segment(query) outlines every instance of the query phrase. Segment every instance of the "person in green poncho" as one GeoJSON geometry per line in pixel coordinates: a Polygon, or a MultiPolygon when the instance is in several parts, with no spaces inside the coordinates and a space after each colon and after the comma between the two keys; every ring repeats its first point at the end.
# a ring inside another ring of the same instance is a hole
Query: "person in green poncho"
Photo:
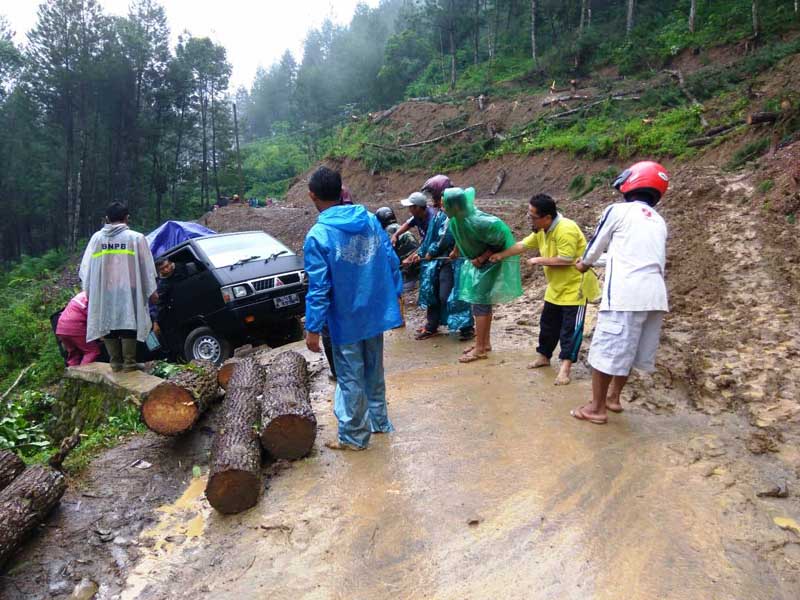
{"type": "Polygon", "coordinates": [[[443,204],[444,210],[449,218],[449,229],[455,239],[456,247],[450,257],[460,256],[466,258],[456,283],[459,299],[471,303],[476,325],[476,338],[474,346],[464,351],[459,361],[465,363],[487,358],[487,354],[491,349],[490,339],[493,305],[508,302],[522,295],[522,289],[518,255],[493,263],[489,262],[489,257],[507,249],[515,244],[515,239],[509,227],[499,218],[476,209],[474,205],[475,192],[474,188],[451,188],[444,191],[443,204]]]}

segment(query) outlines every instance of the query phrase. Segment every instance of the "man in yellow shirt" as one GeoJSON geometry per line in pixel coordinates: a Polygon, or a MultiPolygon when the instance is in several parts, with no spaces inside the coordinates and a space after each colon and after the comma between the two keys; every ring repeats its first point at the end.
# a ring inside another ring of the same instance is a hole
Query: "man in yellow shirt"
{"type": "Polygon", "coordinates": [[[528,368],[537,368],[549,365],[556,346],[559,342],[561,347],[559,355],[561,362],[559,373],[554,382],[556,386],[570,383],[571,366],[577,359],[582,339],[583,320],[586,302],[581,291],[582,275],[574,266],[578,258],[582,256],[587,244],[584,234],[575,222],[562,216],[557,210],[555,201],[547,194],[537,194],[529,200],[529,216],[534,232],[506,250],[491,256],[488,260],[495,262],[507,257],[538,249],[540,256],[530,259],[529,264],[543,266],[548,285],[545,294],[545,302],[540,321],[539,344],[537,348],[537,357],[528,368]]]}

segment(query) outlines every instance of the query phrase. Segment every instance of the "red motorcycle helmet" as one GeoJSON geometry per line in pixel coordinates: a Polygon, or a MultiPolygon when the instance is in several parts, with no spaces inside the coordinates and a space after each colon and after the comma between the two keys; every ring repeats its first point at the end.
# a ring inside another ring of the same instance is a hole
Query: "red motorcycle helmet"
{"type": "Polygon", "coordinates": [[[653,196],[653,203],[657,203],[667,190],[669,183],[669,174],[663,166],[653,161],[643,161],[634,164],[619,175],[612,185],[625,196],[636,191],[644,192],[653,196]]]}

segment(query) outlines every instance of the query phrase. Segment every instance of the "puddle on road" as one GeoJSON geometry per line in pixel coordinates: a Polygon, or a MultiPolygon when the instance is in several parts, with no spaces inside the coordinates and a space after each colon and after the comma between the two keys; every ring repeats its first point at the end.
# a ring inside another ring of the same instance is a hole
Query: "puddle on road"
{"type": "Polygon", "coordinates": [[[156,511],[159,519],[157,524],[141,533],[139,539],[143,555],[127,579],[126,588],[121,596],[122,600],[137,598],[148,584],[156,581],[155,574],[162,573],[169,568],[180,563],[173,557],[177,548],[189,548],[196,545],[205,530],[207,519],[211,509],[204,497],[207,477],[194,477],[185,491],[176,502],[159,507],[156,511]]]}
{"type": "MultiPolygon", "coordinates": [[[[293,598],[578,599],[768,599],[792,597],[767,564],[731,541],[749,525],[737,521],[736,509],[674,450],[707,433],[704,417],[697,415],[654,416],[635,410],[612,416],[607,427],[575,421],[568,412],[589,398],[588,380],[564,387],[552,386],[555,370],[525,370],[531,352],[497,351],[489,360],[462,366],[455,361],[462,346],[442,336],[422,345],[395,331],[387,336],[387,376],[389,408],[397,433],[373,437],[368,453],[337,453],[321,447],[324,440],[334,436],[336,428],[328,398],[315,405],[321,428],[315,453],[274,477],[257,507],[235,518],[208,517],[200,546],[186,543],[177,550],[165,544],[136,568],[123,599],[207,595],[216,599],[293,598]]],[[[194,481],[185,495],[185,507],[162,510],[164,518],[155,528],[161,540],[176,526],[161,523],[193,509],[203,516],[194,481]]]]}

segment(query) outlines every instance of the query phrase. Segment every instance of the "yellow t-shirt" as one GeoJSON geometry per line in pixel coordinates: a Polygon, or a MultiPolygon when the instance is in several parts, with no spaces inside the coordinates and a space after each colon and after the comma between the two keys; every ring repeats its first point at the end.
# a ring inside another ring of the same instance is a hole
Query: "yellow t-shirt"
{"type": "MultiPolygon", "coordinates": [[[[541,256],[545,258],[559,257],[575,261],[582,256],[586,248],[587,243],[584,235],[577,223],[559,215],[549,232],[542,230],[532,233],[521,241],[526,249],[538,249],[541,256]]],[[[545,294],[545,301],[558,305],[571,306],[584,304],[585,300],[581,293],[581,274],[574,266],[560,267],[553,267],[543,266],[548,285],[545,294]]]]}

